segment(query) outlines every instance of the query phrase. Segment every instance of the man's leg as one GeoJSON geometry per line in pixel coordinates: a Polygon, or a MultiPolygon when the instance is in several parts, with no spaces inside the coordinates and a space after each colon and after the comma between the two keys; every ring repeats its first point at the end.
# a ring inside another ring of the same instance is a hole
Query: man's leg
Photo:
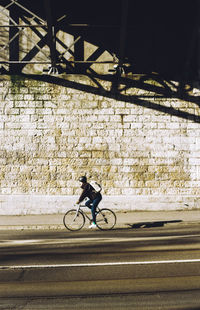
{"type": "Polygon", "coordinates": [[[86,201],[85,206],[87,206],[90,210],[91,208],[92,199],[91,201],[90,199],[86,201]]]}
{"type": "Polygon", "coordinates": [[[98,205],[102,199],[101,195],[100,197],[97,198],[93,200],[92,205],[91,211],[92,213],[93,223],[96,224],[96,209],[98,205]]]}

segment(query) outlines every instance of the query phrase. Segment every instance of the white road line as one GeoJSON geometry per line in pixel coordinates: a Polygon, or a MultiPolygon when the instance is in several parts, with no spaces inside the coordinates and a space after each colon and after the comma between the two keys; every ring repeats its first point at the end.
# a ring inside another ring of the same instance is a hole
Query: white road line
{"type": "Polygon", "coordinates": [[[151,261],[131,262],[113,262],[95,263],[91,263],[71,264],[60,264],[40,265],[31,265],[11,266],[0,266],[0,272],[1,270],[10,269],[28,269],[47,268],[60,268],[67,267],[71,268],[76,267],[89,267],[108,266],[116,266],[135,265],[145,265],[162,264],[166,264],[185,263],[195,263],[200,262],[200,259],[188,259],[184,260],[171,260],[155,261],[151,261]]]}

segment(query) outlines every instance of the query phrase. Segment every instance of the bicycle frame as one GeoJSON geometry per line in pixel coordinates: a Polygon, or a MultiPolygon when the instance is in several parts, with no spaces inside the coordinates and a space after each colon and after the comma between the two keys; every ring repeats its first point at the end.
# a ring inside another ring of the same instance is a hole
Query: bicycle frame
{"type": "MultiPolygon", "coordinates": [[[[73,206],[77,208],[77,210],[75,218],[77,217],[78,213],[79,212],[81,212],[91,223],[93,219],[88,216],[87,213],[82,210],[82,208],[88,208],[91,212],[90,208],[85,205],[80,203],[80,204],[73,206]]],[[[100,212],[100,209],[97,205],[96,211],[99,212],[100,212]]]]}
{"type": "Polygon", "coordinates": [[[86,208],[90,209],[88,207],[83,204],[79,204],[74,206],[77,207],[76,217],[75,218],[77,217],[78,213],[79,212],[81,212],[91,223],[92,219],[86,214],[87,213],[83,211],[82,209],[83,207],[86,208]]]}

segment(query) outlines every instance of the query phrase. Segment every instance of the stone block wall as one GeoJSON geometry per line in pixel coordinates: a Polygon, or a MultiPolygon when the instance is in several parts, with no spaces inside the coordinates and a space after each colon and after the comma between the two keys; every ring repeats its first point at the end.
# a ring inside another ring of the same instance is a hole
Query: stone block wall
{"type": "MultiPolygon", "coordinates": [[[[200,123],[194,120],[172,115],[160,109],[154,109],[140,104],[122,101],[51,83],[33,80],[29,78],[1,76],[0,85],[0,214],[48,213],[62,212],[76,200],[75,196],[80,193],[78,177],[83,174],[102,183],[105,206],[122,209],[162,210],[192,208],[199,208],[200,184],[200,123]]],[[[196,116],[200,116],[200,110],[198,104],[178,99],[160,99],[152,97],[148,101],[166,108],[170,107],[196,116]]],[[[130,89],[126,93],[141,95],[141,91],[130,89]]],[[[82,83],[89,83],[86,78],[79,76],[82,83]]]]}

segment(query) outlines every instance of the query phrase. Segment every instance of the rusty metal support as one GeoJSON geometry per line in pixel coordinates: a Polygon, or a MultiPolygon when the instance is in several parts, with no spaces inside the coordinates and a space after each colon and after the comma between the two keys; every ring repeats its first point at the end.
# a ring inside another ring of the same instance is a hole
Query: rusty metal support
{"type": "Polygon", "coordinates": [[[129,0],[122,0],[122,12],[121,19],[120,36],[119,54],[119,67],[122,67],[122,65],[124,61],[125,50],[126,44],[127,25],[128,16],[128,12],[129,0]]]}
{"type": "Polygon", "coordinates": [[[37,24],[28,24],[24,25],[24,24],[22,25],[18,24],[17,26],[12,24],[8,25],[0,25],[0,28],[9,28],[13,27],[17,28],[15,27],[20,28],[24,28],[33,27],[38,28],[36,27],[41,28],[47,28],[47,25],[37,24]]]}
{"type": "Polygon", "coordinates": [[[198,0],[197,2],[197,19],[196,28],[197,32],[196,30],[197,36],[197,78],[200,83],[200,4],[198,0]]]}
{"type": "Polygon", "coordinates": [[[115,65],[115,73],[113,76],[113,80],[111,90],[113,93],[118,92],[119,84],[120,77],[123,72],[123,67],[125,51],[126,41],[127,26],[128,12],[129,0],[121,0],[122,9],[121,18],[120,34],[119,43],[119,61],[118,65],[115,65]]]}
{"type": "Polygon", "coordinates": [[[75,41],[77,40],[76,44],[74,44],[74,60],[76,63],[75,64],[75,72],[78,73],[84,73],[85,70],[84,69],[82,65],[81,64],[76,62],[78,59],[79,63],[81,61],[82,63],[84,60],[84,42],[82,38],[78,39],[80,37],[75,37],[75,41]]]}
{"type": "Polygon", "coordinates": [[[10,0],[12,4],[14,4],[19,7],[23,10],[39,20],[40,22],[44,23],[44,20],[42,18],[35,14],[31,11],[22,5],[16,0],[10,0]]]}
{"type": "Polygon", "coordinates": [[[56,64],[57,60],[56,45],[56,26],[55,21],[52,14],[51,1],[49,0],[44,0],[45,7],[46,13],[47,23],[48,41],[49,49],[50,49],[51,67],[49,71],[49,75],[51,73],[57,73],[57,69],[56,64]]]}
{"type": "MultiPolygon", "coordinates": [[[[15,27],[11,28],[13,27],[9,28],[9,59],[10,63],[9,67],[9,71],[11,74],[15,74],[18,73],[18,68],[17,63],[19,60],[19,33],[18,28],[15,27]],[[13,64],[12,61],[15,61],[13,64]]],[[[12,21],[13,21],[17,24],[19,24],[19,18],[16,14],[14,9],[12,7],[10,10],[10,17],[9,21],[10,25],[13,25],[12,21]]]]}
{"type": "MultiPolygon", "coordinates": [[[[84,38],[77,32],[72,43],[68,46],[58,38],[56,38],[56,34],[66,15],[62,16],[56,20],[52,8],[54,0],[44,0],[44,6],[46,13],[46,18],[43,19],[27,8],[17,0],[8,0],[8,4],[0,10],[5,16],[9,22],[0,25],[1,29],[9,30],[9,38],[5,44],[0,47],[0,50],[8,49],[8,53],[9,57],[3,61],[1,59],[0,64],[4,64],[9,67],[9,73],[14,74],[22,72],[26,64],[46,64],[49,69],[49,73],[57,73],[58,68],[62,70],[66,65],[66,72],[81,74],[86,74],[89,69],[92,73],[91,65],[94,63],[99,64],[116,63],[112,61],[98,61],[98,59],[104,51],[104,48],[99,48],[86,59],[84,55],[84,38]],[[21,34],[26,37],[29,41],[33,43],[33,47],[25,53],[20,54],[19,45],[19,38],[21,34]],[[39,37],[40,41],[36,41],[33,36],[28,35],[26,29],[29,28],[39,37]],[[43,59],[34,59],[39,51],[44,55],[43,59]],[[56,48],[57,43],[63,47],[64,51],[61,53],[56,48]],[[72,56],[72,60],[64,57],[68,51],[72,56]],[[50,53],[46,52],[44,47],[47,43],[50,53]],[[27,18],[27,13],[32,16],[31,18],[27,18]],[[20,9],[21,10],[16,10],[16,6],[20,9]],[[19,11],[20,16],[16,16],[19,11]],[[41,31],[42,28],[45,31],[41,31]]],[[[67,26],[78,27],[82,26],[85,27],[120,27],[120,25],[113,26],[80,24],[70,24],[67,26]]]]}

